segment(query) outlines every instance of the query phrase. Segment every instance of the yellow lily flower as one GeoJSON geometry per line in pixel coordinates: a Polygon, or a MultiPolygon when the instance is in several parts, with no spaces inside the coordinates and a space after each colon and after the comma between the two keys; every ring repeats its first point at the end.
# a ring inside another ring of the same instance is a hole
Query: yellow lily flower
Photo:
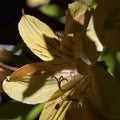
{"type": "MultiPolygon", "coordinates": [[[[26,65],[22,67],[17,70],[6,79],[4,80],[3,84],[3,88],[6,93],[12,98],[27,104],[35,104],[44,102],[49,101],[46,105],[40,118],[42,120],[47,120],[48,118],[51,120],[63,120],[76,115],[74,114],[70,116],[73,111],[76,111],[77,115],[79,114],[84,117],[87,113],[92,120],[99,116],[109,119],[108,113],[111,113],[110,118],[114,117],[114,110],[117,114],[119,109],[113,109],[109,111],[106,108],[107,105],[109,110],[112,105],[116,105],[117,102],[113,104],[112,98],[116,98],[118,95],[119,88],[115,82],[110,74],[101,68],[95,65],[100,53],[103,49],[103,47],[99,41],[95,33],[93,23],[93,19],[90,8],[77,1],[69,5],[66,20],[65,32],[63,37],[61,37],[51,29],[51,28],[41,21],[34,17],[29,15],[23,15],[18,25],[20,34],[24,41],[31,51],[45,62],[39,62],[26,65]],[[111,87],[116,88],[110,94],[111,87]],[[107,101],[109,103],[105,103],[105,107],[103,103],[107,101]],[[48,110],[47,115],[45,114],[48,110]],[[103,97],[105,100],[104,102],[103,97]]],[[[84,118],[87,119],[87,117],[84,118]]]]}

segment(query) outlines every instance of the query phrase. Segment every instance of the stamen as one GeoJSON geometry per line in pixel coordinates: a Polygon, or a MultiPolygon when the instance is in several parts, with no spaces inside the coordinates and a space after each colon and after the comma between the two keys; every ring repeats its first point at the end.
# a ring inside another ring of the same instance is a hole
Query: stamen
{"type": "Polygon", "coordinates": [[[61,76],[58,78],[54,76],[51,78],[53,78],[58,82],[58,86],[60,90],[64,92],[65,91],[67,90],[62,89],[61,83],[64,81],[68,81],[68,79],[67,79],[62,76],[61,76]]]}
{"type": "Polygon", "coordinates": [[[79,108],[83,107],[83,105],[80,101],[77,107],[79,108]]]}
{"type": "Polygon", "coordinates": [[[63,101],[67,101],[67,96],[66,95],[62,95],[61,98],[63,101]]]}
{"type": "Polygon", "coordinates": [[[55,108],[57,111],[60,107],[60,104],[58,102],[55,106],[55,108]]]}
{"type": "Polygon", "coordinates": [[[74,98],[70,95],[69,95],[65,98],[69,101],[79,102],[78,101],[78,99],[74,98]]]}
{"type": "Polygon", "coordinates": [[[74,72],[70,72],[70,76],[71,80],[73,79],[74,81],[75,77],[75,73],[74,72]]]}
{"type": "Polygon", "coordinates": [[[9,82],[11,81],[10,78],[10,76],[7,76],[6,80],[9,82]]]}
{"type": "Polygon", "coordinates": [[[82,105],[83,101],[83,96],[82,98],[74,97],[71,95],[65,96],[67,95],[63,95],[62,97],[61,95],[61,99],[64,101],[72,102],[76,103],[78,108],[79,108],[83,107],[83,103],[82,105]]]}

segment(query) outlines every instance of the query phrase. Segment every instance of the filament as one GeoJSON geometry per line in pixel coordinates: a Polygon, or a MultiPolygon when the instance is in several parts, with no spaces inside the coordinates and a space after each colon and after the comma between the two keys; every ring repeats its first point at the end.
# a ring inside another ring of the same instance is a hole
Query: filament
{"type": "Polygon", "coordinates": [[[53,78],[58,82],[58,86],[61,91],[67,91],[63,89],[62,88],[61,83],[64,81],[68,81],[68,79],[67,79],[62,76],[61,76],[58,78],[54,76],[51,78],[53,78]]]}

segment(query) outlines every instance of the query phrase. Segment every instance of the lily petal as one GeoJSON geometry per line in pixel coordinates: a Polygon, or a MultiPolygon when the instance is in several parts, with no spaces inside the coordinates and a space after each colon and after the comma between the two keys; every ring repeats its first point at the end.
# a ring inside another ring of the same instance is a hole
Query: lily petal
{"type": "Polygon", "coordinates": [[[85,25],[84,24],[85,18],[85,14],[88,8],[88,7],[81,3],[82,2],[77,1],[75,2],[74,2],[68,5],[68,7],[66,19],[65,31],[65,35],[68,34],[72,33],[77,32],[80,30],[80,26],[82,28],[80,25],[85,25]],[[77,23],[81,24],[78,26],[76,22],[79,22],[77,23]]]}
{"type": "Polygon", "coordinates": [[[89,59],[93,64],[97,61],[99,54],[103,49],[103,47],[101,43],[99,41],[94,29],[93,19],[92,14],[92,10],[80,2],[76,1],[75,3],[69,4],[69,6],[67,14],[65,30],[65,34],[62,41],[61,46],[62,52],[69,56],[73,56],[76,61],[79,57],[80,58],[84,61],[86,61],[86,59],[89,59]]]}
{"type": "Polygon", "coordinates": [[[78,35],[77,33],[81,34],[84,30],[83,27],[85,15],[86,9],[87,11],[87,6],[86,6],[80,2],[77,1],[71,4],[69,4],[69,5],[66,18],[65,31],[63,39],[61,46],[62,52],[66,54],[67,55],[74,57],[74,51],[76,39],[76,34],[78,35]]]}
{"type": "Polygon", "coordinates": [[[99,40],[97,35],[96,34],[94,26],[93,16],[91,16],[87,29],[86,34],[86,36],[83,41],[83,49],[84,53],[93,64],[96,63],[97,60],[100,54],[103,49],[103,46],[99,40]]]}
{"type": "Polygon", "coordinates": [[[119,0],[113,1],[115,0],[107,0],[103,1],[101,0],[96,8],[94,13],[93,16],[95,25],[95,29],[98,36],[103,45],[113,50],[120,50],[120,24],[119,26],[120,20],[120,11],[119,13],[120,7],[120,2],[119,0]]]}
{"type": "Polygon", "coordinates": [[[33,53],[43,60],[45,61],[49,61],[54,59],[54,56],[61,56],[60,47],[60,43],[61,39],[60,36],[58,36],[55,32],[54,33],[50,27],[41,21],[34,17],[29,15],[23,15],[18,25],[19,31],[20,34],[23,39],[23,40],[33,53]]]}
{"type": "Polygon", "coordinates": [[[109,114],[110,114],[112,118],[117,119],[119,119],[120,117],[120,101],[119,103],[120,99],[120,86],[117,81],[113,79],[113,78],[108,72],[101,68],[97,66],[96,65],[93,69],[93,74],[95,83],[97,88],[98,88],[99,92],[102,96],[101,96],[103,100],[104,104],[104,105],[109,112],[109,114]]]}
{"type": "MultiPolygon", "coordinates": [[[[71,76],[71,73],[74,73],[76,77],[77,72],[74,71],[74,68],[65,69],[64,66],[58,67],[60,66],[55,65],[54,66],[52,62],[48,63],[49,62],[39,62],[37,63],[29,64],[22,67],[15,71],[8,79],[4,80],[3,84],[3,88],[5,92],[6,93],[11,97],[14,99],[15,99],[24,103],[33,104],[35,104],[47,101],[51,99],[54,99],[64,93],[64,91],[60,91],[59,87],[59,83],[61,87],[61,89],[63,85],[72,80],[74,80],[74,76],[71,76]],[[63,80],[59,80],[62,75],[63,80]],[[61,81],[60,84],[58,81],[61,81]]],[[[68,87],[63,87],[63,89],[65,88],[69,89],[72,85],[68,87]]]]}
{"type": "Polygon", "coordinates": [[[64,95],[54,100],[47,102],[46,105],[45,105],[41,115],[40,116],[39,120],[49,120],[47,119],[52,120],[78,120],[76,119],[83,120],[111,120],[113,119],[109,119],[109,118],[105,113],[104,115],[102,110],[102,112],[97,109],[94,108],[86,98],[84,99],[83,97],[83,101],[81,104],[80,99],[76,99],[81,97],[79,95],[79,93],[81,88],[74,90],[75,94],[74,93],[72,97],[71,94],[71,90],[66,92],[64,95]],[[71,100],[69,97],[67,96],[71,96],[71,100]],[[77,96],[78,94],[78,98],[77,96]],[[46,113],[47,111],[47,115],[46,113]]]}

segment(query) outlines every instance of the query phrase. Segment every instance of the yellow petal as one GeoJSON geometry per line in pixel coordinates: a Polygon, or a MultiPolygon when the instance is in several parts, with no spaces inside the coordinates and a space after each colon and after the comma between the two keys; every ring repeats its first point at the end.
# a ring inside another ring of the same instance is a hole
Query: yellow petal
{"type": "Polygon", "coordinates": [[[86,6],[80,2],[76,1],[75,3],[69,4],[69,6],[67,14],[65,30],[65,34],[63,38],[62,45],[61,43],[62,52],[70,56],[72,56],[76,59],[80,58],[85,61],[88,59],[93,63],[95,63],[97,61],[99,54],[99,52],[103,50],[103,46],[102,45],[99,41],[94,29],[93,20],[93,18],[91,16],[91,10],[86,6]]]}
{"type": "Polygon", "coordinates": [[[86,33],[86,37],[84,41],[83,47],[84,51],[84,54],[94,63],[97,61],[99,54],[103,49],[103,46],[99,40],[97,35],[96,34],[93,21],[93,15],[90,19],[87,29],[86,33]]]}
{"type": "MultiPolygon", "coordinates": [[[[109,115],[109,114],[104,113],[104,110],[102,111],[99,110],[101,109],[97,107],[99,106],[95,107],[92,103],[91,105],[91,100],[90,102],[88,98],[86,98],[86,99],[83,103],[83,105],[81,109],[82,109],[83,116],[83,120],[113,120],[109,115]]],[[[96,102],[96,98],[93,96],[95,99],[96,102]]],[[[101,107],[100,105],[99,107],[101,107]]]]}
{"type": "Polygon", "coordinates": [[[119,0],[113,1],[115,0],[107,0],[103,1],[101,0],[96,9],[95,10],[94,14],[93,14],[95,26],[95,29],[98,36],[103,45],[113,50],[120,50],[120,39],[119,41],[120,37],[120,24],[119,26],[120,20],[120,11],[119,13],[120,7],[120,2],[119,0]]]}
{"type": "MultiPolygon", "coordinates": [[[[11,75],[8,79],[4,80],[3,84],[3,88],[6,94],[7,94],[14,99],[15,99],[22,102],[30,104],[35,104],[50,100],[51,99],[53,99],[63,94],[63,91],[60,91],[59,88],[58,81],[60,81],[61,89],[63,85],[72,80],[74,80],[74,75],[72,78],[71,73],[73,72],[76,76],[77,72],[74,72],[74,69],[70,67],[67,67],[70,69],[64,69],[64,65],[62,66],[53,65],[53,63],[52,62],[48,63],[44,62],[38,62],[40,63],[35,63],[26,65],[20,68],[11,75]],[[62,76],[62,79],[59,78],[62,76]],[[63,80],[66,79],[68,80],[63,80]]],[[[68,86],[67,89],[69,89],[68,86]]],[[[63,88],[64,90],[64,87],[63,88]]]]}
{"type": "Polygon", "coordinates": [[[60,48],[59,45],[60,47],[60,42],[61,38],[54,32],[52,30],[50,27],[41,21],[34,17],[29,15],[23,15],[18,25],[19,31],[20,34],[23,39],[23,40],[33,53],[43,60],[45,61],[49,61],[54,59],[55,56],[61,56],[60,48]]]}
{"type": "Polygon", "coordinates": [[[68,5],[68,9],[66,18],[65,33],[66,34],[77,32],[78,32],[80,27],[81,27],[80,25],[85,25],[84,24],[85,16],[86,10],[87,12],[88,7],[81,3],[82,2],[76,1],[68,5]],[[76,24],[78,23],[81,24],[79,25],[76,24]]]}
{"type": "Polygon", "coordinates": [[[72,98],[75,100],[72,101],[71,99],[67,99],[67,96],[69,96],[71,92],[72,91],[67,91],[64,95],[56,99],[46,103],[46,104],[43,110],[39,120],[49,120],[47,119],[52,120],[69,120],[69,119],[73,120],[74,117],[74,119],[78,118],[76,119],[80,119],[84,120],[82,119],[83,117],[81,111],[81,109],[79,107],[79,101],[78,103],[77,99],[72,98]],[[72,111],[73,110],[75,111],[72,111]]]}
{"type": "Polygon", "coordinates": [[[68,91],[62,96],[56,99],[46,103],[46,105],[45,105],[39,120],[49,120],[47,119],[52,120],[82,120],[110,120],[112,120],[107,118],[109,118],[106,114],[102,114],[103,110],[102,112],[98,110],[100,108],[95,109],[94,106],[92,106],[88,100],[87,96],[85,99],[83,97],[83,102],[81,103],[79,98],[81,98],[80,94],[79,93],[81,88],[78,89],[74,89],[74,91],[73,95],[71,94],[72,92],[72,90],[68,91]],[[72,97],[69,97],[67,96],[71,96],[72,97]]]}
{"type": "Polygon", "coordinates": [[[49,120],[47,119],[52,120],[64,120],[65,115],[66,111],[70,105],[71,103],[67,101],[63,101],[61,97],[60,97],[56,99],[46,103],[46,104],[40,116],[39,120],[49,120]]]}
{"type": "Polygon", "coordinates": [[[98,88],[99,92],[102,96],[101,96],[103,100],[104,104],[104,107],[109,111],[109,115],[115,119],[116,119],[120,118],[120,87],[119,83],[115,80],[114,80],[110,74],[108,74],[108,72],[97,66],[96,65],[93,69],[94,81],[95,79],[96,87],[98,88]]]}
{"type": "Polygon", "coordinates": [[[85,15],[85,13],[87,9],[87,7],[80,2],[76,1],[76,2],[71,3],[73,4],[69,4],[66,18],[65,31],[61,47],[62,48],[62,52],[66,53],[65,54],[73,57],[74,55],[74,49],[75,45],[74,45],[76,41],[75,39],[76,37],[76,33],[77,33],[81,34],[83,31],[83,27],[85,15]]]}

